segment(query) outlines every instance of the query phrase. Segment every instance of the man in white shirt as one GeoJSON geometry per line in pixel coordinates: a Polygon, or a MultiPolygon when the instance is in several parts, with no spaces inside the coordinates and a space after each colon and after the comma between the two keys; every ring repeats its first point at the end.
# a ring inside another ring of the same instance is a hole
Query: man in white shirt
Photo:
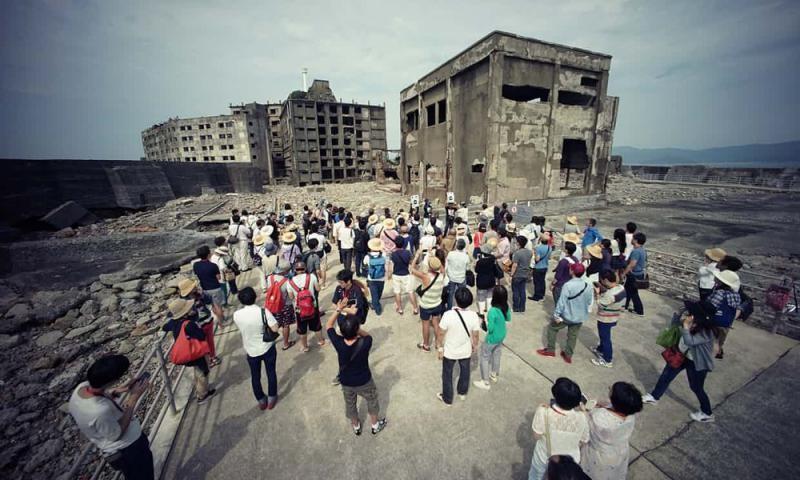
{"type": "Polygon", "coordinates": [[[448,286],[448,300],[446,308],[448,310],[452,308],[454,296],[457,289],[466,285],[466,272],[470,265],[470,256],[465,252],[466,242],[462,239],[458,239],[455,244],[456,249],[447,254],[445,265],[446,269],[446,275],[449,281],[448,286]]]}
{"type": "Polygon", "coordinates": [[[470,359],[478,344],[478,333],[480,329],[480,320],[476,313],[467,309],[473,303],[473,296],[469,289],[464,287],[458,289],[455,293],[456,308],[445,312],[439,324],[439,338],[443,338],[443,347],[438,348],[438,356],[443,362],[442,366],[443,370],[442,376],[443,384],[442,392],[437,394],[437,398],[449,406],[453,403],[453,388],[452,381],[454,365],[458,362],[460,371],[457,386],[459,397],[464,400],[469,389],[470,359]]]}
{"type": "Polygon", "coordinates": [[[337,229],[337,237],[339,244],[340,255],[343,269],[345,269],[353,271],[353,265],[352,267],[354,242],[355,234],[351,227],[353,222],[352,217],[347,216],[343,221],[341,226],[337,229]]]}
{"type": "Polygon", "coordinates": [[[297,320],[297,325],[296,329],[301,341],[301,351],[305,353],[309,351],[307,335],[309,330],[317,333],[318,341],[318,346],[324,346],[325,341],[321,331],[321,325],[318,308],[319,284],[316,275],[307,273],[306,268],[306,263],[299,261],[294,264],[295,276],[288,283],[289,287],[288,292],[295,308],[297,320]],[[307,289],[313,297],[313,314],[303,312],[303,307],[301,303],[302,292],[307,289]]]}
{"type": "Polygon", "coordinates": [[[253,267],[252,257],[250,253],[249,242],[251,241],[252,235],[250,228],[245,225],[245,221],[241,219],[238,215],[234,215],[233,220],[237,223],[229,225],[229,246],[233,260],[237,263],[241,272],[249,270],[253,267]],[[235,242],[231,243],[234,238],[235,242]]]}
{"type": "Polygon", "coordinates": [[[139,422],[134,415],[135,404],[149,387],[148,377],[137,378],[121,387],[110,388],[120,381],[130,368],[130,361],[124,355],[109,355],[100,358],[91,365],[87,373],[87,380],[77,386],[70,397],[68,408],[79,429],[101,452],[107,462],[115,469],[121,472],[127,480],[142,479],[152,480],[154,476],[153,458],[147,438],[143,433],[139,422]],[[129,392],[121,407],[114,399],[124,392],[129,392]]]}
{"type": "Polygon", "coordinates": [[[267,330],[274,332],[278,332],[278,324],[272,314],[267,310],[255,305],[257,296],[252,287],[246,287],[239,292],[238,297],[243,307],[233,313],[233,320],[241,334],[243,346],[250,369],[253,393],[261,410],[273,409],[277,401],[278,396],[276,366],[276,354],[275,341],[264,341],[264,335],[267,330]],[[261,368],[262,362],[265,366],[268,386],[268,393],[265,397],[261,384],[261,368]]]}

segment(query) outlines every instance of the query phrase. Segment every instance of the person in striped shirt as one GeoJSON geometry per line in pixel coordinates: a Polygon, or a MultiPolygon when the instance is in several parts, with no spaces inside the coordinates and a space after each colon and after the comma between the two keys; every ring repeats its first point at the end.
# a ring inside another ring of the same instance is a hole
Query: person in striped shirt
{"type": "Polygon", "coordinates": [[[624,303],[626,299],[626,293],[623,286],[619,285],[616,273],[610,269],[601,273],[599,285],[595,282],[595,291],[597,310],[597,319],[598,335],[600,342],[598,346],[592,349],[597,357],[590,360],[594,365],[609,368],[613,367],[612,359],[613,351],[611,336],[611,329],[617,325],[617,321],[624,309],[624,303]]]}

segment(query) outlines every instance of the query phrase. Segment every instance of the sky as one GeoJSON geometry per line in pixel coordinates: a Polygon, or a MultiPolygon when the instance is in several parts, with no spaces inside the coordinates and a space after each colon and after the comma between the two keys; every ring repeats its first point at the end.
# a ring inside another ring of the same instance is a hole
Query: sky
{"type": "Polygon", "coordinates": [[[613,55],[608,94],[621,97],[614,145],[694,148],[800,140],[800,0],[716,0],[632,1],[621,0],[501,1],[324,1],[280,2],[267,1],[139,0],[10,0],[3,3],[0,38],[0,158],[58,158],[137,159],[142,156],[141,131],[172,116],[187,117],[228,113],[230,103],[284,100],[290,91],[301,88],[301,68],[309,68],[309,77],[329,80],[335,95],[343,100],[386,104],[388,148],[399,148],[399,91],[495,29],[613,55]]]}

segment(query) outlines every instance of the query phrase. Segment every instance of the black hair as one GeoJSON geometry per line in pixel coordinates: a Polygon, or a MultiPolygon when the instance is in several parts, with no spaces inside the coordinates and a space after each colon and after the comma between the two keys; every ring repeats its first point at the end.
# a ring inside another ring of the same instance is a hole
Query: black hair
{"type": "Polygon", "coordinates": [[[516,238],[516,240],[520,248],[524,248],[527,244],[528,240],[526,237],[522,235],[518,235],[516,238]]]}
{"type": "Polygon", "coordinates": [[[417,220],[417,223],[420,219],[420,217],[418,213],[415,213],[414,217],[413,217],[416,222],[417,220]]]}
{"type": "Polygon", "coordinates": [[[576,251],[577,247],[576,246],[573,242],[566,241],[565,243],[564,241],[564,249],[569,255],[573,255],[576,251]]]}
{"type": "Polygon", "coordinates": [[[580,388],[575,382],[565,377],[560,377],[555,382],[551,389],[551,392],[557,405],[561,408],[567,410],[571,410],[578,406],[580,403],[582,395],[580,388]]]}
{"type": "Polygon", "coordinates": [[[706,301],[686,301],[685,305],[688,314],[692,316],[694,324],[689,331],[694,334],[700,331],[715,331],[714,316],[716,309],[713,305],[706,301]]]}
{"type": "Polygon", "coordinates": [[[643,232],[638,232],[633,235],[633,239],[640,245],[644,245],[646,241],[646,236],[643,232]]]}
{"type": "Polygon", "coordinates": [[[617,241],[619,252],[622,253],[626,250],[627,246],[627,242],[625,232],[625,230],[619,228],[614,230],[613,234],[613,238],[617,241]]]}
{"type": "Polygon", "coordinates": [[[405,225],[406,222],[404,217],[399,217],[397,220],[397,225],[401,227],[405,225]]]}
{"type": "Polygon", "coordinates": [[[473,302],[473,294],[468,288],[461,286],[456,291],[454,295],[455,301],[457,306],[462,309],[468,308],[473,302]]]}
{"type": "Polygon", "coordinates": [[[305,262],[301,261],[297,261],[294,265],[294,269],[298,274],[306,271],[306,266],[305,262]]]}
{"type": "Polygon", "coordinates": [[[242,220],[241,219],[240,215],[236,214],[234,214],[231,219],[234,223],[238,223],[242,220]]]}
{"type": "Polygon", "coordinates": [[[284,205],[284,210],[291,210],[291,205],[287,203],[285,204],[284,205]]]}
{"type": "Polygon", "coordinates": [[[344,221],[344,225],[349,228],[352,223],[352,218],[350,217],[345,217],[344,221]]]}
{"type": "Polygon", "coordinates": [[[242,210],[241,215],[244,216],[248,216],[249,214],[247,210],[242,210]]]}
{"type": "Polygon", "coordinates": [[[246,287],[238,291],[237,297],[240,302],[244,305],[254,305],[257,298],[255,291],[252,287],[246,287]]]}
{"type": "Polygon", "coordinates": [[[597,222],[595,218],[589,218],[589,220],[588,220],[591,226],[595,227],[597,222]]]}
{"type": "Polygon", "coordinates": [[[360,326],[360,321],[357,317],[351,316],[347,316],[340,319],[339,324],[341,333],[344,338],[349,340],[357,337],[360,326]]]}
{"type": "Polygon", "coordinates": [[[617,277],[616,273],[612,270],[606,270],[606,271],[600,273],[600,278],[607,281],[612,283],[616,283],[617,281],[617,277]]]}
{"type": "Polygon", "coordinates": [[[611,251],[611,240],[604,238],[600,243],[603,249],[606,250],[611,251]]]}
{"type": "Polygon", "coordinates": [[[502,285],[497,285],[492,289],[491,306],[494,307],[498,307],[503,313],[505,317],[508,313],[508,292],[506,288],[502,285]]]}
{"type": "Polygon", "coordinates": [[[500,223],[498,219],[496,218],[495,218],[490,221],[490,227],[491,229],[496,231],[499,229],[500,223]]]}
{"type": "Polygon", "coordinates": [[[484,203],[483,205],[482,203],[482,209],[484,210],[488,208],[488,204],[484,203]]]}
{"type": "Polygon", "coordinates": [[[217,236],[219,237],[215,237],[214,242],[215,246],[219,247],[224,246],[226,242],[226,238],[222,236],[217,236]]]}
{"type": "Polygon", "coordinates": [[[256,226],[261,227],[263,227],[265,223],[266,222],[262,219],[258,219],[256,222],[256,226]]]}
{"type": "Polygon", "coordinates": [[[478,228],[478,231],[484,233],[487,231],[487,227],[485,223],[481,222],[478,228]]]}
{"type": "Polygon", "coordinates": [[[343,269],[338,272],[336,276],[337,280],[338,281],[347,282],[352,281],[353,277],[353,275],[352,271],[347,269],[343,269]]]}
{"type": "Polygon", "coordinates": [[[507,209],[507,203],[504,202],[501,204],[502,208],[503,209],[507,209]]]}
{"type": "Polygon", "coordinates": [[[292,223],[294,220],[294,216],[292,215],[288,215],[285,217],[285,221],[288,223],[292,223]]]}
{"type": "Polygon", "coordinates": [[[403,249],[405,242],[404,238],[399,235],[394,239],[395,248],[399,249],[403,249]]]}
{"type": "Polygon", "coordinates": [[[546,480],[592,480],[582,469],[580,465],[576,463],[572,457],[568,455],[554,455],[549,458],[544,478],[546,480]]]}
{"type": "Polygon", "coordinates": [[[632,222],[630,222],[626,224],[626,229],[628,233],[632,233],[636,232],[637,228],[638,228],[636,224],[632,222]]]}
{"type": "Polygon", "coordinates": [[[743,263],[738,257],[732,256],[725,256],[718,264],[718,268],[721,270],[729,270],[735,272],[739,271],[743,267],[743,263]]]}
{"type": "Polygon", "coordinates": [[[239,209],[232,209],[231,212],[232,215],[235,215],[239,213],[239,209]]]}
{"type": "Polygon", "coordinates": [[[632,384],[624,382],[615,382],[611,389],[610,401],[614,410],[624,415],[632,415],[640,412],[643,407],[642,398],[642,393],[632,384]]]}
{"type": "Polygon", "coordinates": [[[308,239],[307,243],[309,248],[313,250],[316,249],[319,244],[319,243],[318,239],[314,238],[310,238],[312,239],[308,239]]]}
{"type": "Polygon", "coordinates": [[[461,238],[457,240],[456,245],[456,249],[459,250],[464,250],[466,247],[466,243],[464,239],[462,238],[461,238]]]}
{"type": "Polygon", "coordinates": [[[358,227],[362,230],[366,230],[368,222],[367,219],[362,218],[362,219],[359,220],[358,227]]]}
{"type": "Polygon", "coordinates": [[[204,245],[198,248],[197,247],[196,253],[198,258],[202,260],[204,260],[208,258],[210,254],[210,249],[209,247],[204,245]]]}
{"type": "Polygon", "coordinates": [[[506,213],[505,217],[506,223],[511,223],[513,220],[513,215],[510,213],[506,213]]]}
{"type": "Polygon", "coordinates": [[[95,361],[89,368],[87,374],[87,380],[92,388],[100,388],[110,384],[118,380],[124,376],[130,367],[130,361],[126,356],[118,354],[110,354],[102,357],[95,361]]]}

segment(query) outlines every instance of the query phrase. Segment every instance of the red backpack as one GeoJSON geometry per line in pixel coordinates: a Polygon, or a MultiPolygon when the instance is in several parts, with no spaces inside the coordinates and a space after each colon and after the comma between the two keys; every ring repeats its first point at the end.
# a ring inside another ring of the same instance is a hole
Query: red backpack
{"type": "Polygon", "coordinates": [[[292,287],[297,293],[296,305],[300,319],[305,319],[312,318],[316,315],[316,310],[313,293],[309,290],[310,282],[310,274],[306,274],[305,285],[301,290],[291,279],[289,282],[292,287]]]}
{"type": "Polygon", "coordinates": [[[279,283],[274,280],[274,276],[270,276],[271,280],[271,285],[266,295],[265,302],[265,308],[273,314],[277,314],[281,312],[284,307],[284,299],[281,290],[282,286],[288,279],[284,277],[279,283]]]}

